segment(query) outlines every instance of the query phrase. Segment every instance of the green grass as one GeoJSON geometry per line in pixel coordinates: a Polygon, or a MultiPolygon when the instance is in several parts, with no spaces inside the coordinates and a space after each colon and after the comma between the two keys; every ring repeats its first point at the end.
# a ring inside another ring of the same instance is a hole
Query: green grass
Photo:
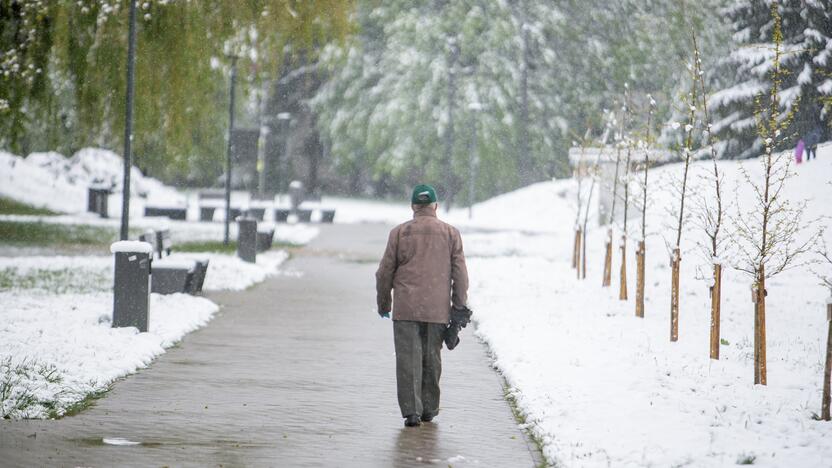
{"type": "Polygon", "coordinates": [[[14,268],[0,269],[0,290],[6,290],[35,289],[56,294],[67,293],[87,293],[108,290],[112,285],[112,267],[103,270],[87,269],[80,270],[76,269],[68,269],[52,270],[42,269],[28,270],[23,273],[14,268]]]}
{"type": "Polygon", "coordinates": [[[51,246],[65,244],[88,245],[106,245],[118,239],[118,232],[116,228],[81,225],[69,225],[38,222],[16,222],[0,221],[0,243],[33,246],[51,246]]]}
{"type": "Polygon", "coordinates": [[[93,405],[95,401],[105,396],[110,389],[110,386],[105,389],[89,393],[82,399],[66,407],[61,413],[56,410],[51,410],[49,416],[50,419],[58,419],[63,417],[74,416],[93,405]]]}
{"type": "MultiPolygon", "coordinates": [[[[237,241],[230,241],[228,245],[224,245],[222,241],[194,241],[196,242],[174,243],[172,250],[175,252],[210,252],[231,253],[235,253],[237,249],[237,241]]],[[[289,249],[299,247],[298,245],[279,242],[274,242],[272,245],[272,249],[289,249]]]]}
{"type": "Polygon", "coordinates": [[[55,215],[59,214],[47,209],[39,208],[6,198],[0,196],[0,214],[9,215],[55,215]]]}
{"type": "Polygon", "coordinates": [[[193,241],[195,242],[178,243],[173,245],[173,250],[177,252],[211,252],[232,253],[236,252],[237,245],[236,241],[231,241],[228,245],[224,245],[222,241],[193,241]]]}

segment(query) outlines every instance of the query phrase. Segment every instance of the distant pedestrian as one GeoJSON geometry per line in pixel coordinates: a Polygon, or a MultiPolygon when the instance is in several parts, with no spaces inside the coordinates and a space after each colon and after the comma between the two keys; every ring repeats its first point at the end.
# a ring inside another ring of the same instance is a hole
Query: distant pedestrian
{"type": "Polygon", "coordinates": [[[817,147],[820,142],[822,138],[822,129],[817,126],[808,132],[804,138],[804,141],[806,149],[806,160],[807,162],[812,159],[813,155],[816,159],[816,153],[817,147]]]}
{"type": "Polygon", "coordinates": [[[804,141],[801,138],[800,141],[799,139],[795,148],[795,158],[796,164],[801,164],[802,160],[802,157],[805,145],[804,141]]]}
{"type": "Polygon", "coordinates": [[[451,316],[450,309],[466,309],[468,278],[460,232],[456,228],[439,220],[436,214],[438,206],[435,189],[429,185],[419,185],[414,188],[411,198],[413,219],[394,228],[390,233],[386,249],[376,273],[378,315],[389,317],[392,310],[395,351],[398,401],[405,426],[411,427],[433,420],[439,411],[441,364],[441,351],[444,335],[451,316]]]}

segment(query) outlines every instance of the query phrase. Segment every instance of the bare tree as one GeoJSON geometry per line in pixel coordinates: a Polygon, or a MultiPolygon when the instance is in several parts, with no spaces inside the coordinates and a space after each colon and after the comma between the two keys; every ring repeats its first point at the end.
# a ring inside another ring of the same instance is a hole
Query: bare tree
{"type": "Polygon", "coordinates": [[[619,300],[628,300],[628,295],[626,259],[629,207],[629,190],[631,163],[631,156],[633,148],[633,143],[631,139],[623,134],[629,119],[631,109],[630,102],[629,86],[625,83],[625,97],[623,109],[623,117],[621,126],[622,130],[622,142],[626,148],[626,153],[623,179],[624,177],[624,213],[623,226],[620,249],[621,255],[619,300]]]}
{"type": "MultiPolygon", "coordinates": [[[[618,192],[619,172],[621,160],[621,152],[623,136],[623,118],[618,119],[619,127],[613,138],[616,150],[615,169],[612,190],[612,204],[608,219],[608,226],[607,235],[605,241],[605,257],[602,283],[602,287],[609,287],[611,283],[612,257],[613,229],[615,214],[616,204],[618,197],[618,192]]],[[[611,112],[609,123],[615,125],[615,112],[611,112]]]]}
{"type": "Polygon", "coordinates": [[[593,195],[598,176],[598,171],[600,160],[603,155],[603,150],[597,154],[594,162],[590,169],[588,174],[591,179],[591,182],[588,196],[584,211],[584,215],[582,227],[581,270],[580,279],[586,279],[586,273],[587,257],[586,252],[587,240],[586,242],[588,219],[593,195]]]}
{"type": "Polygon", "coordinates": [[[702,245],[710,264],[708,276],[709,290],[711,301],[710,347],[710,358],[719,359],[721,311],[721,288],[723,273],[723,243],[725,239],[723,228],[723,221],[725,217],[725,205],[722,194],[723,177],[719,170],[718,160],[708,107],[707,92],[700,53],[695,32],[691,31],[694,50],[694,77],[699,87],[699,96],[701,100],[704,129],[705,142],[709,152],[713,170],[705,176],[706,184],[713,188],[713,192],[700,193],[695,197],[696,207],[695,221],[704,232],[707,239],[707,245],[702,245]]]}
{"type": "Polygon", "coordinates": [[[644,317],[645,280],[646,236],[646,216],[648,201],[648,177],[650,165],[650,160],[649,153],[651,145],[651,132],[652,118],[656,104],[652,96],[648,95],[648,106],[645,139],[638,145],[643,149],[644,157],[642,164],[643,175],[643,179],[641,183],[642,192],[641,207],[641,237],[637,245],[636,255],[637,261],[636,297],[635,312],[637,317],[644,317]]]}
{"type": "Polygon", "coordinates": [[[752,189],[754,196],[754,206],[748,211],[739,211],[734,221],[734,242],[738,250],[738,261],[735,267],[753,278],[752,297],[755,312],[754,355],[754,376],[755,384],[767,385],[766,346],[766,280],[798,264],[798,259],[811,248],[817,238],[817,234],[806,236],[806,230],[816,224],[811,222],[804,228],[802,221],[805,203],[793,207],[782,193],[788,179],[793,175],[790,169],[791,155],[787,153],[774,154],[774,148],[785,139],[782,135],[789,125],[796,110],[796,104],[785,116],[779,112],[780,90],[784,73],[781,67],[782,51],[782,40],[781,19],[777,9],[777,2],[772,2],[771,9],[773,24],[773,63],[771,69],[771,89],[768,94],[768,101],[764,107],[762,96],[756,97],[757,108],[755,112],[757,132],[765,146],[765,153],[760,159],[762,178],[754,177],[741,165],[741,172],[746,184],[752,189]]]}
{"type": "MultiPolygon", "coordinates": [[[[573,177],[577,180],[576,203],[576,217],[574,225],[575,234],[573,243],[572,262],[572,267],[578,271],[578,278],[580,278],[580,270],[579,265],[582,239],[580,222],[582,211],[583,179],[585,174],[584,161],[585,148],[582,140],[578,160],[573,171],[573,177]]],[[[573,141],[573,146],[576,144],[573,141]]]]}

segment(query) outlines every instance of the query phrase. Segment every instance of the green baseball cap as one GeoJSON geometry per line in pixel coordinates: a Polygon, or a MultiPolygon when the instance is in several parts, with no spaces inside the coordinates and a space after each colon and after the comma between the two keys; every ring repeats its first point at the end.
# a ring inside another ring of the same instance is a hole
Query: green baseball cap
{"type": "Polygon", "coordinates": [[[411,202],[415,205],[424,205],[437,202],[437,199],[435,189],[430,185],[425,184],[421,184],[414,187],[412,194],[411,202]]]}

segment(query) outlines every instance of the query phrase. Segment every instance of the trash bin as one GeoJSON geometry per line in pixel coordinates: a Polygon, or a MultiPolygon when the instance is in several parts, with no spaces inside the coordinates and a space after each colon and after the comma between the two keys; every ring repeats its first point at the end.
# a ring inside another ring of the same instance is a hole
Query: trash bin
{"type": "Polygon", "coordinates": [[[257,247],[257,220],[246,215],[238,219],[238,244],[237,249],[238,257],[247,262],[256,263],[257,247]]]}
{"type": "Polygon", "coordinates": [[[114,294],[114,303],[112,327],[136,327],[141,332],[148,332],[148,321],[151,267],[153,248],[149,243],[138,241],[122,241],[111,244],[111,251],[115,257],[114,294]]]}

